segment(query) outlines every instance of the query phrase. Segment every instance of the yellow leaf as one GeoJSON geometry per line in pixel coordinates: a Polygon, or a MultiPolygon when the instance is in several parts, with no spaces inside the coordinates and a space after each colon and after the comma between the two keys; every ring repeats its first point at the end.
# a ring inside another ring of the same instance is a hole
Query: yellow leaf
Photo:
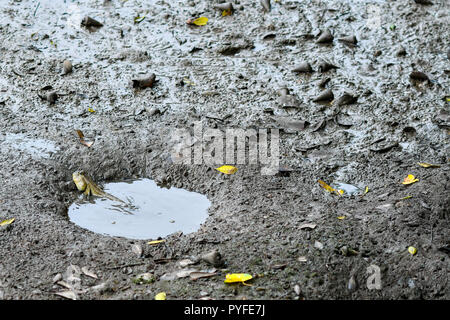
{"type": "Polygon", "coordinates": [[[365,194],[369,192],[369,190],[368,186],[366,186],[365,190],[364,194],[365,192],[365,194]]]}
{"type": "Polygon", "coordinates": [[[407,185],[414,183],[420,180],[418,179],[416,179],[414,175],[409,174],[404,180],[402,183],[402,184],[407,185]]]}
{"type": "Polygon", "coordinates": [[[337,219],[342,220],[343,220],[347,217],[345,216],[338,216],[337,219]]]}
{"type": "Polygon", "coordinates": [[[406,196],[399,200],[404,200],[412,198],[412,197],[413,196],[410,195],[406,196]]]}
{"type": "Polygon", "coordinates": [[[198,26],[202,26],[207,24],[208,20],[209,19],[205,17],[201,17],[196,19],[193,21],[193,25],[194,24],[198,26]]]}
{"type": "Polygon", "coordinates": [[[419,163],[421,162],[417,163],[419,165],[425,168],[433,167],[438,168],[440,167],[440,165],[425,163],[419,163]]]}
{"type": "Polygon", "coordinates": [[[415,255],[417,253],[417,249],[415,247],[411,246],[408,248],[408,252],[412,255],[415,255]]]}
{"type": "Polygon", "coordinates": [[[145,18],[145,16],[138,16],[134,18],[134,23],[136,24],[142,22],[145,18]]]}
{"type": "Polygon", "coordinates": [[[157,294],[154,299],[157,300],[166,300],[166,294],[165,292],[161,292],[157,294]]]}
{"type": "Polygon", "coordinates": [[[195,83],[194,83],[188,79],[186,77],[185,79],[184,77],[183,82],[189,85],[195,85],[195,83]]]}
{"type": "Polygon", "coordinates": [[[338,191],[337,189],[337,193],[340,195],[343,195],[344,194],[344,190],[340,189],[338,191]]]}
{"type": "Polygon", "coordinates": [[[3,226],[8,225],[15,221],[15,218],[10,218],[12,219],[8,219],[0,222],[0,226],[3,226]]]}
{"type": "Polygon", "coordinates": [[[318,180],[319,184],[326,190],[330,192],[334,192],[336,190],[334,189],[323,181],[322,180],[318,180]]]}
{"type": "Polygon", "coordinates": [[[228,16],[232,14],[231,10],[225,10],[222,12],[222,16],[228,16]]]}
{"type": "Polygon", "coordinates": [[[164,240],[156,240],[148,242],[149,245],[155,245],[166,241],[164,240]]]}
{"type": "Polygon", "coordinates": [[[224,165],[215,169],[219,171],[220,172],[230,175],[236,173],[238,169],[236,167],[227,165],[224,165]]]}
{"type": "Polygon", "coordinates": [[[94,109],[90,108],[88,108],[89,113],[90,112],[93,113],[96,111],[94,109]]]}
{"type": "Polygon", "coordinates": [[[227,274],[224,282],[227,283],[244,282],[249,280],[253,278],[250,274],[241,273],[239,274],[227,274]]]}

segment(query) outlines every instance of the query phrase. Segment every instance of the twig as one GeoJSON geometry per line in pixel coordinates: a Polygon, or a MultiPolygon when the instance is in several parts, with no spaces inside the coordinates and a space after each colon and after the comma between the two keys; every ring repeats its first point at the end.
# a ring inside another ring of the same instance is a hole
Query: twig
{"type": "Polygon", "coordinates": [[[146,262],[141,262],[141,263],[125,264],[125,265],[109,267],[106,268],[107,270],[118,269],[126,267],[131,267],[135,266],[144,265],[145,263],[146,262]]]}
{"type": "Polygon", "coordinates": [[[34,16],[35,16],[38,9],[40,5],[40,2],[39,2],[34,11],[33,17],[34,16]]]}

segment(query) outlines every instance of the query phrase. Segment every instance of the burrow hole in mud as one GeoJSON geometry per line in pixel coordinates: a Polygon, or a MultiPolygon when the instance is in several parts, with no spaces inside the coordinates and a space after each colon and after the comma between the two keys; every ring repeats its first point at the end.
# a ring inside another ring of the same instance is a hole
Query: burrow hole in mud
{"type": "Polygon", "coordinates": [[[205,195],[183,189],[167,186],[159,186],[155,181],[148,179],[140,179],[131,181],[108,183],[103,186],[104,191],[119,199],[123,202],[97,197],[88,200],[82,195],[68,208],[68,216],[71,221],[82,228],[98,233],[111,236],[118,236],[133,239],[156,239],[180,231],[186,234],[197,231],[208,216],[208,209],[211,203],[205,195]]]}

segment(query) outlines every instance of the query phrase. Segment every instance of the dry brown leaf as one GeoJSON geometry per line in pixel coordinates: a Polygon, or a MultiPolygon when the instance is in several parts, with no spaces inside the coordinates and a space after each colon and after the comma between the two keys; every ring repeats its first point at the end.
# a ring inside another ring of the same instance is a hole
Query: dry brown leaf
{"type": "Polygon", "coordinates": [[[80,130],[76,130],[77,133],[79,137],[80,143],[88,147],[91,147],[93,144],[93,142],[88,142],[84,139],[84,135],[82,131],[80,130]]]}

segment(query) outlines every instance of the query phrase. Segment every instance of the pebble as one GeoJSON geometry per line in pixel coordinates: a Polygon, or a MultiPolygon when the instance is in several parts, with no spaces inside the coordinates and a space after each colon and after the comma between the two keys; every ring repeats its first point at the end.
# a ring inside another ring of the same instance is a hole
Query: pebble
{"type": "Polygon", "coordinates": [[[354,276],[353,276],[349,279],[347,287],[349,289],[347,290],[353,291],[357,288],[357,284],[356,280],[354,276]]]}
{"type": "Polygon", "coordinates": [[[218,250],[214,250],[201,256],[201,260],[202,260],[216,267],[219,267],[223,265],[223,262],[222,257],[219,251],[218,250]]]}
{"type": "Polygon", "coordinates": [[[64,75],[72,72],[72,68],[73,69],[71,61],[67,60],[64,60],[63,65],[63,73],[64,75]]]}
{"type": "Polygon", "coordinates": [[[326,30],[322,32],[320,36],[316,42],[317,43],[328,43],[332,42],[334,38],[330,31],[331,30],[326,29],[326,30]]]}
{"type": "Polygon", "coordinates": [[[331,89],[327,89],[321,93],[316,97],[313,100],[313,102],[330,101],[334,99],[334,95],[331,89]]]}

